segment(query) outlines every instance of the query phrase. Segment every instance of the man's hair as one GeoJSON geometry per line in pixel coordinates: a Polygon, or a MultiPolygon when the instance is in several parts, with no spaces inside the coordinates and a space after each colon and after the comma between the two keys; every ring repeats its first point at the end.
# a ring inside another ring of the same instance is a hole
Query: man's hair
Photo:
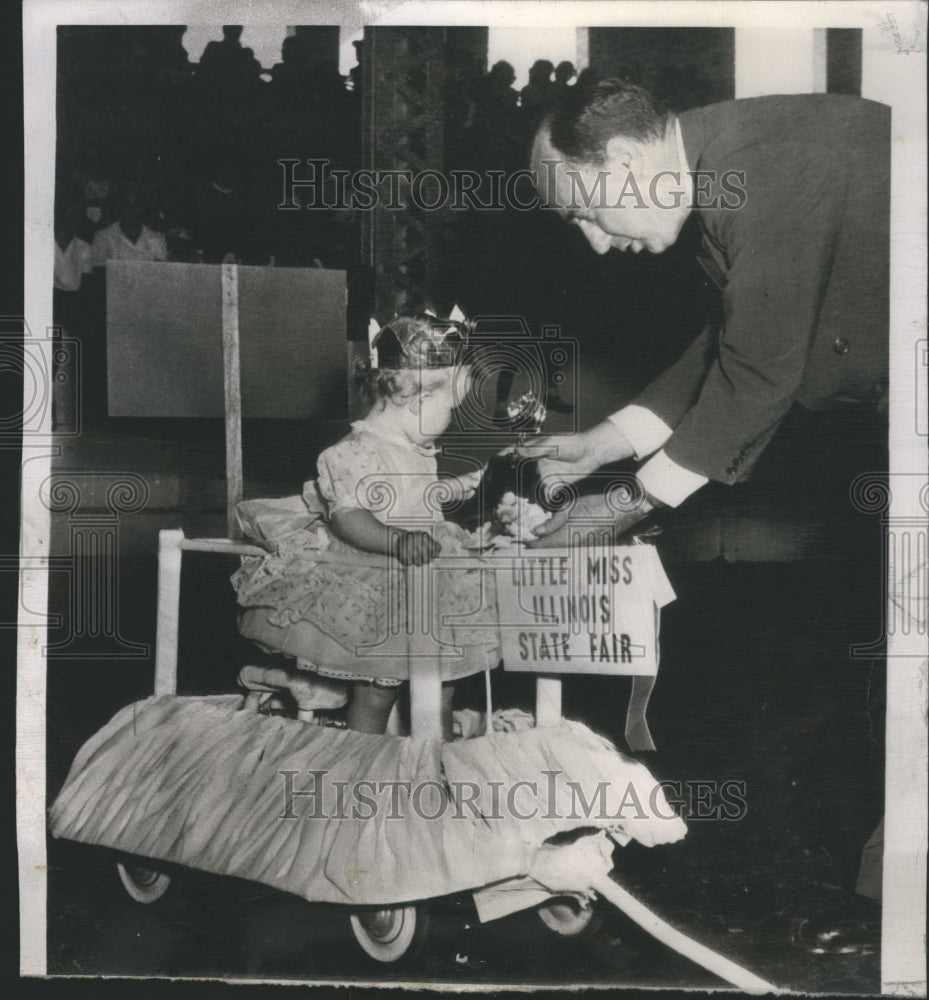
{"type": "Polygon", "coordinates": [[[542,126],[548,128],[551,144],[571,161],[580,164],[600,164],[604,159],[607,142],[617,135],[643,142],[661,139],[674,117],[663,103],[642,88],[618,79],[606,79],[589,88],[573,87],[546,118],[542,126]]]}

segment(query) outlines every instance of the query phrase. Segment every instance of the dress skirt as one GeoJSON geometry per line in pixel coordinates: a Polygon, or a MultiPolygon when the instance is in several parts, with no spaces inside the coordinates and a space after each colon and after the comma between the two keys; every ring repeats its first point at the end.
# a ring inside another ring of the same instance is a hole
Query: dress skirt
{"type": "MultiPolygon", "coordinates": [[[[409,678],[406,596],[402,571],[394,566],[351,565],[359,552],[320,527],[293,533],[272,553],[262,557],[246,557],[232,580],[238,594],[240,633],[259,644],[305,660],[324,675],[345,679],[403,681],[409,678]],[[321,550],[339,558],[339,563],[317,561],[321,550]]],[[[494,572],[476,569],[443,569],[429,572],[434,604],[432,635],[439,644],[440,673],[443,680],[452,680],[496,667],[500,659],[494,572]]],[[[454,524],[437,525],[436,537],[449,555],[460,541],[454,524]]]]}

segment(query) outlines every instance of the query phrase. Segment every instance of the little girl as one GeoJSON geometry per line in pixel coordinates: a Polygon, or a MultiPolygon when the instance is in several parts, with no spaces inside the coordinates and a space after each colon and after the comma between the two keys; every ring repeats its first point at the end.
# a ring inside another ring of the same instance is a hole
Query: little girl
{"type": "MultiPolygon", "coordinates": [[[[368,412],[342,440],[319,455],[317,481],[306,483],[303,496],[309,510],[322,513],[329,552],[345,556],[345,562],[313,563],[313,551],[278,561],[258,588],[254,571],[246,587],[237,584],[240,603],[266,611],[268,625],[279,630],[276,640],[244,615],[243,633],[310,661],[320,675],[352,681],[352,694],[346,722],[351,729],[383,734],[400,685],[409,675],[407,657],[386,641],[390,624],[402,620],[403,585],[388,585],[388,570],[350,565],[352,553],[363,552],[395,557],[402,565],[424,565],[444,550],[460,552],[461,529],[444,521],[439,504],[472,494],[481,475],[477,471],[456,479],[438,481],[435,440],[448,428],[453,411],[470,389],[470,370],[462,361],[465,337],[461,324],[427,315],[401,316],[382,329],[374,341],[378,363],[358,373],[359,391],[368,412]]],[[[461,653],[441,658],[443,731],[451,739],[453,680],[497,665],[499,658],[495,631],[458,629],[453,639],[461,653]]],[[[434,589],[440,603],[459,613],[480,606],[481,573],[452,570],[435,575],[444,578],[434,589]]]]}

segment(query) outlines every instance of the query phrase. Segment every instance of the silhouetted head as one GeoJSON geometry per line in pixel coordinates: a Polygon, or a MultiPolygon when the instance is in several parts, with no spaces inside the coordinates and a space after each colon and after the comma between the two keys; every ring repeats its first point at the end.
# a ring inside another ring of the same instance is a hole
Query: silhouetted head
{"type": "Polygon", "coordinates": [[[552,62],[548,60],[537,60],[532,66],[529,71],[529,83],[536,85],[545,85],[551,81],[551,77],[554,71],[554,66],[552,62]]]}
{"type": "Polygon", "coordinates": [[[567,84],[576,73],[574,65],[569,61],[561,61],[555,69],[555,79],[557,83],[563,84],[567,84]]]}
{"type": "Polygon", "coordinates": [[[596,70],[591,67],[586,67],[580,72],[574,86],[581,89],[581,90],[596,86],[600,81],[600,77],[596,70]]]}
{"type": "Polygon", "coordinates": [[[513,66],[508,62],[504,60],[500,60],[494,64],[490,71],[489,75],[492,83],[504,87],[510,87],[515,82],[516,76],[513,66]]]}
{"type": "Polygon", "coordinates": [[[243,26],[239,25],[223,25],[222,30],[225,42],[238,43],[243,32],[243,26]]]}
{"type": "Polygon", "coordinates": [[[284,38],[281,48],[281,54],[282,62],[286,64],[294,64],[300,62],[301,51],[300,47],[299,40],[296,36],[288,36],[284,38]]]}

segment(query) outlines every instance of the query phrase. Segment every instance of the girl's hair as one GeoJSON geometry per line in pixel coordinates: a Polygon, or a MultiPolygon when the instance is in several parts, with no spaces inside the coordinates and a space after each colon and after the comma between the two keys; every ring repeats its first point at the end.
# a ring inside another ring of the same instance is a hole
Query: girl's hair
{"type": "Polygon", "coordinates": [[[356,364],[355,383],[366,413],[380,401],[413,397],[423,390],[443,383],[447,377],[447,369],[462,363],[468,332],[468,324],[439,318],[426,314],[397,316],[377,333],[372,345],[377,353],[377,368],[360,359],[356,364]]]}
{"type": "Polygon", "coordinates": [[[366,414],[376,407],[378,403],[384,400],[396,400],[413,398],[425,389],[433,388],[445,382],[449,376],[447,370],[427,369],[371,369],[363,366],[356,373],[356,386],[366,414]]]}

